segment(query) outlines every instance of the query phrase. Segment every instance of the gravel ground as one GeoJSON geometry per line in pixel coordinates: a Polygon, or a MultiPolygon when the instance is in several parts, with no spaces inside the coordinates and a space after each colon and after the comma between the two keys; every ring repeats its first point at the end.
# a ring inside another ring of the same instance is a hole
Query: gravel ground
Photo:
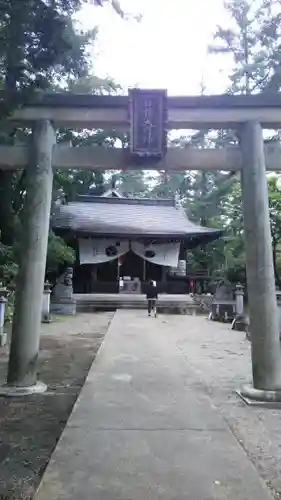
{"type": "MultiPolygon", "coordinates": [[[[48,384],[48,394],[30,397],[7,399],[0,397],[0,500],[28,500],[32,499],[55,446],[62,432],[82,387],[86,376],[105,335],[113,315],[112,313],[81,314],[71,319],[57,319],[51,324],[42,326],[41,346],[39,364],[39,379],[48,384]]],[[[0,380],[4,381],[8,357],[8,348],[0,348],[0,380]]]]}
{"type": "Polygon", "coordinates": [[[250,343],[246,340],[244,332],[236,332],[231,330],[229,325],[215,323],[201,317],[171,317],[167,320],[175,323],[174,333],[178,347],[189,364],[194,375],[194,384],[198,384],[205,389],[214,404],[220,411],[232,432],[245,451],[272,492],[276,499],[281,499],[281,409],[270,409],[249,406],[244,403],[234,391],[242,385],[251,381],[250,343]]]}

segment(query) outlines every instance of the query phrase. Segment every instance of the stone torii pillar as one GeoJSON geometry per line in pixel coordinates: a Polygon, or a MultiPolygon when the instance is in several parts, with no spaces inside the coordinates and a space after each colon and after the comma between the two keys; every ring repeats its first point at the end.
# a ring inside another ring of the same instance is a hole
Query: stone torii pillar
{"type": "Polygon", "coordinates": [[[39,349],[41,322],[41,316],[48,238],[52,191],[53,176],[52,167],[52,155],[55,142],[55,134],[52,124],[47,120],[37,121],[33,129],[30,162],[27,168],[27,189],[24,213],[24,228],[15,301],[15,308],[12,329],[12,337],[8,371],[7,385],[0,390],[1,394],[13,396],[42,392],[46,389],[45,385],[37,381],[37,361],[39,349]]]}
{"type": "Polygon", "coordinates": [[[241,143],[243,163],[242,174],[242,193],[244,212],[244,229],[248,294],[249,306],[252,358],[253,387],[247,386],[242,389],[240,393],[248,402],[261,401],[281,401],[281,357],[277,306],[271,237],[268,198],[268,192],[262,126],[257,122],[248,122],[241,128],[241,143]]]}

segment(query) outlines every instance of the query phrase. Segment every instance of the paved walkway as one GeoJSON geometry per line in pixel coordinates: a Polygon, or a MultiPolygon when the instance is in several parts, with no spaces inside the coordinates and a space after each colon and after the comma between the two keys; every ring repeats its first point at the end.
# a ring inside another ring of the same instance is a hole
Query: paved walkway
{"type": "MultiPolygon", "coordinates": [[[[145,311],[118,311],[113,319],[104,343],[89,373],[88,378],[44,476],[35,500],[223,500],[268,500],[272,498],[253,465],[200,385],[196,383],[193,369],[178,344],[178,334],[174,329],[176,322],[164,317],[156,319],[146,317],[145,311]]],[[[181,317],[179,325],[191,328],[193,320],[204,327],[203,318],[181,317]]]]}

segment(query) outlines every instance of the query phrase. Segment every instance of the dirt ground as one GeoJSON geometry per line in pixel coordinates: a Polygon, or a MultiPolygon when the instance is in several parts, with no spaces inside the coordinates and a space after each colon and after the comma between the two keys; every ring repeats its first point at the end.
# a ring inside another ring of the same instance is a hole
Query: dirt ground
{"type": "MultiPolygon", "coordinates": [[[[82,387],[85,379],[110,323],[114,313],[97,313],[79,315],[70,319],[56,318],[50,325],[42,325],[42,332],[39,365],[39,379],[48,384],[48,392],[44,395],[19,398],[0,398],[0,500],[28,500],[32,499],[55,446],[62,432],[82,387]]],[[[7,367],[8,355],[8,348],[0,348],[0,381],[4,382],[7,367]]]]}

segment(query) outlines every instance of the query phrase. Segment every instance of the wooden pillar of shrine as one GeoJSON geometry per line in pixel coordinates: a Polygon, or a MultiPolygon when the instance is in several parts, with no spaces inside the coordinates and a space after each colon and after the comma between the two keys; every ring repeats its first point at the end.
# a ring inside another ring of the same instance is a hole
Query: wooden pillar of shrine
{"type": "Polygon", "coordinates": [[[47,120],[41,120],[34,125],[30,155],[30,162],[27,168],[27,190],[24,211],[24,226],[15,302],[15,308],[12,329],[12,337],[8,371],[8,378],[6,388],[8,395],[21,395],[42,392],[46,389],[45,385],[37,382],[37,363],[39,347],[41,324],[41,313],[43,294],[47,250],[53,179],[52,164],[52,155],[55,142],[55,134],[52,124],[47,120]]]}
{"type": "Polygon", "coordinates": [[[241,392],[246,399],[268,401],[281,400],[281,361],[279,331],[272,249],[268,199],[268,192],[262,128],[261,124],[257,122],[248,122],[241,128],[241,144],[243,161],[242,178],[242,193],[244,213],[244,230],[246,259],[247,281],[252,349],[252,363],[253,387],[244,387],[241,392]]]}

